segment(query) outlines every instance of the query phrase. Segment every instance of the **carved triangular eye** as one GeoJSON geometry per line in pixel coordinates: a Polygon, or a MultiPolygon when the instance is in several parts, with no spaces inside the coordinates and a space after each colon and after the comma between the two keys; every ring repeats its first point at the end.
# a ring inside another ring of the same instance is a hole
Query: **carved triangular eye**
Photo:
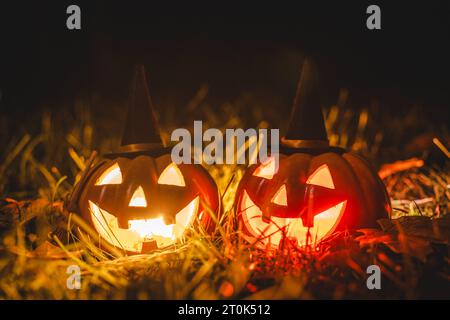
{"type": "Polygon", "coordinates": [[[335,189],[335,188],[331,174],[329,169],[327,165],[325,164],[316,169],[312,174],[311,174],[306,183],[307,184],[315,185],[320,186],[331,189],[335,189]]]}
{"type": "Polygon", "coordinates": [[[185,186],[185,182],[182,174],[178,167],[175,163],[172,163],[164,169],[164,170],[161,174],[158,180],[158,184],[169,185],[171,185],[183,187],[185,186]]]}
{"type": "Polygon", "coordinates": [[[287,206],[288,204],[287,199],[287,195],[286,186],[284,183],[278,190],[273,197],[271,201],[273,203],[282,206],[287,206]]]}
{"type": "Polygon", "coordinates": [[[122,174],[119,166],[116,162],[115,164],[111,166],[103,172],[101,176],[98,178],[95,184],[97,186],[105,185],[120,184],[122,183],[122,174]]]}
{"type": "Polygon", "coordinates": [[[131,198],[129,203],[129,207],[147,207],[147,202],[145,196],[144,190],[143,190],[142,186],[139,186],[134,192],[131,198]]]}
{"type": "Polygon", "coordinates": [[[273,157],[269,157],[267,161],[263,163],[253,172],[253,176],[255,176],[266,179],[272,179],[276,172],[276,165],[275,158],[273,157]]]}

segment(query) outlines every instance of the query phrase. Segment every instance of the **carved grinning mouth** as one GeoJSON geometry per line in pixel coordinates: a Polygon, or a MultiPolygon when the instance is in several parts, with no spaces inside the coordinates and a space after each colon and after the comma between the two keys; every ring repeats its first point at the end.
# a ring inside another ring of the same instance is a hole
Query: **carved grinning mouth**
{"type": "Polygon", "coordinates": [[[332,207],[314,216],[314,222],[313,227],[309,228],[304,226],[301,218],[291,218],[271,217],[269,222],[264,221],[262,211],[252,200],[246,191],[244,191],[241,204],[242,218],[248,230],[252,233],[253,237],[259,239],[262,246],[265,247],[270,243],[271,248],[277,248],[284,235],[289,238],[296,240],[299,246],[305,245],[307,240],[308,228],[310,233],[310,238],[309,243],[314,243],[318,242],[327,235],[333,232],[345,210],[346,202],[348,201],[343,201],[332,207]]]}
{"type": "Polygon", "coordinates": [[[195,214],[198,210],[199,206],[199,197],[197,196],[185,207],[176,214],[176,223],[168,225],[164,223],[163,214],[159,218],[132,220],[128,221],[129,225],[128,229],[120,228],[117,217],[106,211],[93,202],[89,200],[89,206],[93,223],[95,228],[102,238],[112,245],[128,251],[138,253],[142,252],[144,242],[151,241],[156,241],[157,247],[161,248],[172,244],[183,235],[185,230],[192,224],[195,214]]]}

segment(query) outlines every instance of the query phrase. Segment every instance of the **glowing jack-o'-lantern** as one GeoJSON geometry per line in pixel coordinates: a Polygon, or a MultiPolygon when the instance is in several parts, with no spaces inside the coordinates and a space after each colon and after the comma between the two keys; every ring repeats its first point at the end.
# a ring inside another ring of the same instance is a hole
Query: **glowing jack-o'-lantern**
{"type": "Polygon", "coordinates": [[[329,147],[318,99],[315,89],[309,63],[305,62],[295,101],[288,132],[281,142],[282,147],[277,168],[274,156],[268,158],[265,162],[249,167],[239,185],[236,197],[236,209],[244,238],[260,247],[277,248],[285,237],[300,246],[307,244],[316,244],[334,231],[375,226],[377,219],[389,217],[391,209],[389,200],[384,185],[368,162],[356,154],[334,147],[329,147]]]}
{"type": "Polygon", "coordinates": [[[185,230],[193,225],[195,218],[199,219],[203,226],[207,228],[212,221],[200,199],[211,208],[218,210],[218,193],[213,181],[206,171],[200,166],[182,164],[178,166],[171,161],[170,155],[165,154],[159,157],[140,155],[133,158],[120,157],[104,162],[97,167],[90,177],[81,193],[79,204],[80,211],[86,220],[90,221],[102,238],[114,246],[124,249],[129,252],[143,252],[156,248],[162,248],[172,244],[184,234],[185,230]]]}
{"type": "Polygon", "coordinates": [[[112,245],[129,253],[144,253],[157,248],[162,248],[173,244],[181,238],[190,227],[197,221],[207,230],[211,229],[213,222],[207,210],[218,213],[220,206],[217,187],[207,171],[201,165],[185,164],[176,165],[172,162],[169,149],[162,146],[146,85],[144,69],[140,67],[138,71],[128,115],[127,124],[121,147],[117,153],[108,155],[109,160],[103,161],[86,171],[81,181],[72,195],[71,203],[76,203],[76,209],[94,228],[102,239],[112,245]]]}

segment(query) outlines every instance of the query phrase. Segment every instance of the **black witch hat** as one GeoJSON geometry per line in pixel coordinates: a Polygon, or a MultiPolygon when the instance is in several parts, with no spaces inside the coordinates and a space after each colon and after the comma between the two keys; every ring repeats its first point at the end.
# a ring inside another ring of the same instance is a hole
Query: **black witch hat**
{"type": "Polygon", "coordinates": [[[307,149],[315,150],[328,149],[329,145],[320,103],[320,97],[318,89],[318,83],[317,74],[310,60],[305,60],[303,64],[300,79],[298,84],[295,98],[290,117],[288,129],[286,134],[281,140],[281,145],[282,149],[291,151],[307,149]]]}
{"type": "Polygon", "coordinates": [[[168,152],[168,148],[165,147],[160,135],[159,127],[147,84],[145,69],[143,65],[138,65],[136,68],[131,91],[130,99],[128,105],[128,111],[124,131],[122,137],[121,145],[116,152],[108,155],[108,157],[124,156],[133,157],[141,154],[158,155],[168,152]]]}

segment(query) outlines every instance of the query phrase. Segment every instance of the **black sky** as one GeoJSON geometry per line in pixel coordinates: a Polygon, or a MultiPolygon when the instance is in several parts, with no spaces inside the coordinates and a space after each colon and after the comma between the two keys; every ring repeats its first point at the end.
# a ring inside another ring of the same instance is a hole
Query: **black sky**
{"type": "Polygon", "coordinates": [[[231,100],[242,92],[267,91],[290,100],[295,87],[302,58],[305,54],[314,58],[318,64],[325,98],[335,99],[338,88],[346,87],[363,103],[374,97],[384,99],[386,109],[417,104],[424,105],[432,112],[449,114],[450,71],[450,6],[447,1],[424,1],[417,3],[407,1],[373,2],[380,5],[382,12],[382,30],[370,31],[365,28],[365,9],[370,2],[350,1],[308,2],[282,3],[276,2],[243,4],[238,2],[197,2],[193,5],[186,2],[169,2],[164,5],[132,1],[70,1],[17,2],[9,3],[2,1],[0,14],[1,54],[0,84],[2,113],[33,109],[82,96],[96,94],[106,99],[121,99],[127,95],[133,63],[143,62],[147,67],[153,92],[162,95],[177,95],[187,100],[203,82],[209,84],[211,98],[220,101],[231,100]],[[79,4],[82,10],[82,31],[68,31],[65,26],[67,15],[65,11],[68,4],[79,4]]]}

